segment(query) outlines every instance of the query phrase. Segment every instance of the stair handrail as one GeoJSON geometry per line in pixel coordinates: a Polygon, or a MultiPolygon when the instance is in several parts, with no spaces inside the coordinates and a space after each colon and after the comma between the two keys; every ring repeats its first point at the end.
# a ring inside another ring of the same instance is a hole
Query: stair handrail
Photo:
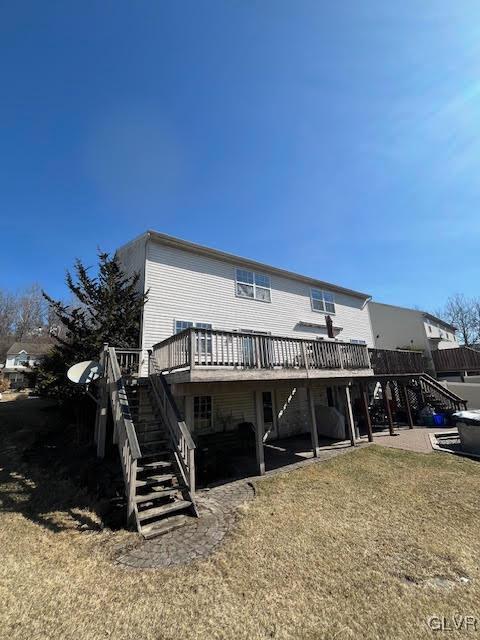
{"type": "Polygon", "coordinates": [[[113,438],[117,445],[119,451],[127,501],[127,519],[131,520],[135,512],[135,499],[137,468],[137,461],[141,456],[141,451],[131,415],[125,385],[118,362],[115,347],[108,347],[107,354],[107,361],[105,369],[108,394],[110,398],[113,420],[113,438]]]}
{"type": "Polygon", "coordinates": [[[466,404],[467,401],[456,394],[440,383],[427,373],[423,373],[421,377],[429,384],[444,395],[449,397],[449,399],[457,403],[466,404]]]}
{"type": "Polygon", "coordinates": [[[184,482],[192,498],[195,493],[195,452],[196,446],[185,422],[182,417],[166,380],[162,373],[154,371],[150,373],[149,378],[154,397],[161,414],[164,422],[168,429],[173,450],[184,482]]]}

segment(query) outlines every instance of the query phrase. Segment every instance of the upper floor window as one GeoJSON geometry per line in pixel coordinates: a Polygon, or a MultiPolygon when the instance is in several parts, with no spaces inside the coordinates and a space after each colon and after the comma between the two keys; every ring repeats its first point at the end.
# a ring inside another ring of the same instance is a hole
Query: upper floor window
{"type": "Polygon", "coordinates": [[[175,332],[176,334],[186,329],[194,327],[199,329],[208,330],[212,330],[212,324],[208,323],[200,322],[195,323],[191,321],[175,320],[175,332]]]}
{"type": "Polygon", "coordinates": [[[184,330],[190,328],[194,326],[194,322],[177,320],[175,322],[175,334],[179,333],[184,330]]]}
{"type": "Polygon", "coordinates": [[[18,355],[15,356],[14,362],[14,366],[27,365],[28,361],[29,360],[28,355],[25,351],[21,351],[18,355]]]}
{"type": "Polygon", "coordinates": [[[197,353],[201,354],[212,353],[212,335],[206,331],[212,330],[212,324],[208,323],[177,320],[175,322],[175,333],[177,334],[186,329],[194,327],[200,330],[204,330],[205,332],[197,332],[195,341],[197,353]]]}
{"type": "Polygon", "coordinates": [[[311,288],[311,297],[312,309],[318,311],[335,314],[335,302],[333,293],[327,291],[311,288]]]}
{"type": "Polygon", "coordinates": [[[266,302],[271,302],[271,286],[269,276],[255,272],[238,268],[236,271],[236,292],[237,296],[260,300],[266,302]]]}

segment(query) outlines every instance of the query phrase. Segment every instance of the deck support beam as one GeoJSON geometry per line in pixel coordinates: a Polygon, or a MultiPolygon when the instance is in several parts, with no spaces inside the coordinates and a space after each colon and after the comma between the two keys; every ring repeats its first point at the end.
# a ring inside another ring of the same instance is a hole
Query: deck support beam
{"type": "Polygon", "coordinates": [[[316,417],[314,400],[312,391],[309,385],[306,387],[307,397],[311,420],[310,418],[311,435],[312,445],[312,449],[314,457],[319,457],[319,446],[316,417]]]}
{"type": "Polygon", "coordinates": [[[255,391],[254,394],[255,399],[256,415],[255,433],[256,455],[258,475],[265,475],[264,447],[263,439],[264,433],[263,406],[262,391],[255,391]]]}
{"type": "Polygon", "coordinates": [[[393,421],[390,403],[388,396],[389,390],[389,382],[384,380],[381,384],[384,405],[387,417],[390,435],[394,436],[394,430],[393,421]]]}
{"type": "Polygon", "coordinates": [[[402,389],[405,401],[405,407],[407,416],[407,420],[409,428],[413,430],[414,427],[411,410],[410,400],[408,395],[408,391],[407,387],[405,383],[402,384],[402,389]]]}
{"type": "Polygon", "coordinates": [[[350,388],[347,386],[344,387],[345,393],[345,418],[347,421],[349,431],[351,446],[355,446],[355,429],[351,399],[350,388]]]}
{"type": "Polygon", "coordinates": [[[100,364],[103,371],[103,376],[99,385],[100,389],[100,400],[97,408],[96,421],[96,435],[97,457],[102,458],[105,456],[105,451],[106,431],[108,411],[108,400],[107,377],[106,366],[107,368],[108,349],[108,345],[104,343],[104,347],[100,356],[100,364]]]}
{"type": "Polygon", "coordinates": [[[361,403],[367,428],[368,441],[371,442],[373,441],[373,437],[371,420],[369,412],[368,403],[367,387],[362,383],[360,383],[359,388],[360,386],[361,403]]]}

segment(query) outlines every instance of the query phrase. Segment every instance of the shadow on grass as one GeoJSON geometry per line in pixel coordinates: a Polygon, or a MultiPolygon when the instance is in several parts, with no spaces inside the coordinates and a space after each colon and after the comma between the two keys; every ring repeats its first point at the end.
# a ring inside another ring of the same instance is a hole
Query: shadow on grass
{"type": "Polygon", "coordinates": [[[20,513],[26,518],[54,532],[76,529],[90,531],[99,531],[105,528],[120,529],[124,527],[125,504],[119,466],[116,451],[112,449],[106,459],[101,462],[95,457],[94,449],[88,440],[89,432],[82,434],[76,425],[71,423],[71,416],[67,415],[52,403],[41,399],[31,398],[0,404],[0,512],[20,513]]]}

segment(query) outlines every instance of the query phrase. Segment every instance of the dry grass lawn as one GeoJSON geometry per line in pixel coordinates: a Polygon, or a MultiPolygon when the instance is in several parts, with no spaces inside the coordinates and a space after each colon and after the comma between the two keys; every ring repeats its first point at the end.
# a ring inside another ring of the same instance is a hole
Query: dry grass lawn
{"type": "MultiPolygon", "coordinates": [[[[15,470],[7,462],[1,477],[0,552],[0,625],[2,638],[17,639],[172,639],[339,638],[414,640],[425,637],[460,637],[462,633],[431,633],[425,621],[431,615],[450,616],[457,613],[480,616],[480,527],[479,514],[480,464],[440,454],[422,455],[371,446],[323,463],[258,482],[258,498],[242,508],[238,526],[215,556],[187,567],[141,571],[127,570],[114,564],[117,545],[132,539],[132,534],[121,532],[86,532],[78,530],[78,522],[98,520],[94,512],[87,509],[71,484],[22,464],[15,470]]],[[[470,629],[463,637],[478,636],[470,629]]]]}

